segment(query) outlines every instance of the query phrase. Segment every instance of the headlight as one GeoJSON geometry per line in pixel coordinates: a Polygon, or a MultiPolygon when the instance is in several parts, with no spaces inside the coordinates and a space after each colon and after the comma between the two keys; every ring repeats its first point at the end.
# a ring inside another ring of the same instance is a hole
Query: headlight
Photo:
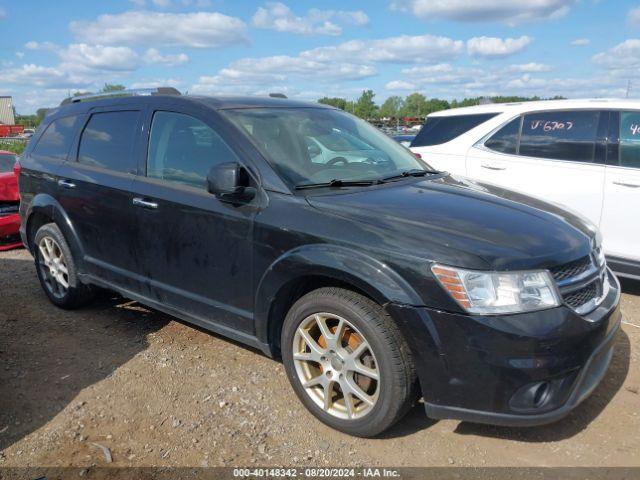
{"type": "Polygon", "coordinates": [[[498,272],[474,271],[438,265],[432,265],[431,270],[441,284],[456,301],[469,313],[485,315],[530,312],[559,306],[561,302],[554,280],[548,271],[498,272]]]}

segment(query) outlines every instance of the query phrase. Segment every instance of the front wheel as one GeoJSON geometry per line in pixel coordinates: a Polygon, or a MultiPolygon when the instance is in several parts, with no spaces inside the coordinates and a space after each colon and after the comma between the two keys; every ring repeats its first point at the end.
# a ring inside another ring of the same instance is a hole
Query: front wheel
{"type": "Polygon", "coordinates": [[[347,290],[336,288],[322,288],[305,295],[293,305],[284,322],[281,341],[282,356],[287,375],[298,397],[317,418],[334,428],[356,436],[369,437],[377,435],[395,423],[407,412],[415,398],[416,377],[408,346],[393,321],[380,306],[367,298],[347,290]]]}

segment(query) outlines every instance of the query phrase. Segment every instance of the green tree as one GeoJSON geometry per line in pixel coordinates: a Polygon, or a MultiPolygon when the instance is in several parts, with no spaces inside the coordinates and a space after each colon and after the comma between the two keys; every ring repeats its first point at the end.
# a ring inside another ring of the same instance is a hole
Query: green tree
{"type": "Polygon", "coordinates": [[[101,92],[106,93],[121,91],[126,89],[127,88],[123,85],[119,84],[113,84],[105,83],[104,87],[102,88],[101,92]]]}
{"type": "Polygon", "coordinates": [[[431,98],[433,99],[428,100],[426,104],[427,109],[426,114],[429,114],[437,111],[446,110],[450,108],[449,102],[445,100],[435,98],[431,98]]]}
{"type": "Polygon", "coordinates": [[[48,112],[50,110],[47,108],[39,108],[36,112],[36,113],[38,124],[40,124],[48,112]]]}
{"type": "Polygon", "coordinates": [[[323,97],[318,100],[318,103],[329,105],[344,110],[346,110],[347,104],[347,100],[343,98],[333,97],[323,97]]]}
{"type": "Polygon", "coordinates": [[[361,95],[355,103],[354,109],[356,115],[364,119],[371,119],[376,117],[378,108],[373,99],[376,96],[372,90],[364,90],[361,95]]]}
{"type": "Polygon", "coordinates": [[[379,113],[381,117],[398,117],[401,113],[404,106],[404,99],[399,96],[391,96],[382,104],[380,108],[379,113]]]}
{"type": "Polygon", "coordinates": [[[417,117],[421,117],[427,115],[428,110],[427,101],[425,96],[417,92],[413,93],[406,97],[404,107],[402,112],[404,116],[417,117]]]}

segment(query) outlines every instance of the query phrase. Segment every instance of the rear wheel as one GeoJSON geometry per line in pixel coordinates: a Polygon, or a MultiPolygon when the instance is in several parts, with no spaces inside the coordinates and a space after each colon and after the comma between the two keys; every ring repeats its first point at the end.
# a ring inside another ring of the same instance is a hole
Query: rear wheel
{"type": "Polygon", "coordinates": [[[296,302],[286,317],[283,328],[281,349],[285,368],[297,396],[317,418],[334,428],[353,435],[368,437],[377,435],[398,421],[408,410],[414,399],[415,374],[408,347],[393,321],[380,306],[365,297],[344,289],[322,288],[306,295],[296,302]]]}
{"type": "Polygon", "coordinates": [[[57,225],[52,222],[39,228],[34,238],[35,250],[35,259],[37,274],[43,289],[52,303],[59,307],[69,309],[79,307],[93,298],[93,292],[90,287],[81,283],[77,276],[76,264],[69,246],[57,225]]]}

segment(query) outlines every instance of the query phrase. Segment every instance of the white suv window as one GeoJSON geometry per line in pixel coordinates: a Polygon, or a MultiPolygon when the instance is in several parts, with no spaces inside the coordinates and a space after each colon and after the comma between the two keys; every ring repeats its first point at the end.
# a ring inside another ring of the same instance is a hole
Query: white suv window
{"type": "Polygon", "coordinates": [[[520,155],[532,157],[583,162],[593,162],[594,158],[600,113],[599,111],[585,110],[581,111],[551,111],[526,114],[523,119],[519,150],[520,155]]]}
{"type": "Polygon", "coordinates": [[[627,167],[640,169],[640,112],[621,112],[620,117],[620,136],[619,159],[619,165],[623,167],[627,167]]]}
{"type": "Polygon", "coordinates": [[[521,122],[521,117],[519,116],[511,121],[499,130],[487,140],[485,141],[484,146],[500,153],[516,155],[517,151],[521,122]]]}

